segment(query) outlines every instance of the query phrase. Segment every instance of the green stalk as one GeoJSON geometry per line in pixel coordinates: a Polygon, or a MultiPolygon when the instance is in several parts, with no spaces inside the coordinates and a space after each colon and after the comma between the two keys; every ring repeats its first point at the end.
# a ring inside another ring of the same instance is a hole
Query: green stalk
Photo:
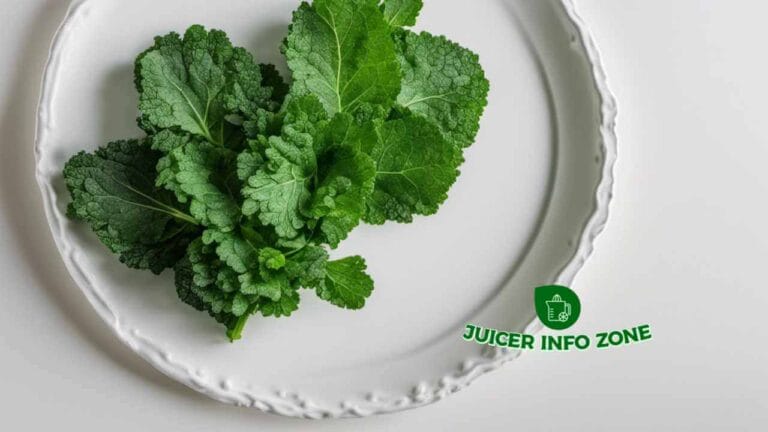
{"type": "Polygon", "coordinates": [[[227,335],[232,343],[242,338],[242,332],[248,320],[252,314],[256,312],[257,306],[255,305],[251,305],[246,312],[239,318],[237,322],[233,328],[227,331],[227,335]]]}

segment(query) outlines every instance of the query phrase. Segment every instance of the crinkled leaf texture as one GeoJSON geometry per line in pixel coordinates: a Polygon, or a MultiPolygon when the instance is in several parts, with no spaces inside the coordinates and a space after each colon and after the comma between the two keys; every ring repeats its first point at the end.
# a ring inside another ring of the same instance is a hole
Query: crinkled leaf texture
{"type": "Polygon", "coordinates": [[[283,51],[293,75],[293,94],[316,94],[331,116],[338,112],[353,112],[363,104],[369,103],[390,107],[400,91],[400,73],[391,36],[391,30],[379,8],[378,0],[315,0],[312,5],[304,3],[294,13],[288,36],[283,44],[283,51]]]}
{"type": "Polygon", "coordinates": [[[224,325],[227,329],[228,336],[234,341],[234,332],[240,318],[230,313],[220,312],[216,313],[210,305],[203,300],[203,294],[198,286],[194,283],[195,273],[192,263],[185,257],[176,264],[174,268],[175,276],[175,282],[177,294],[180,300],[200,311],[206,311],[218,322],[224,325]]]}
{"type": "Polygon", "coordinates": [[[395,35],[397,54],[403,74],[402,89],[397,99],[400,106],[425,117],[439,126],[442,131],[450,142],[460,148],[468,147],[473,143],[479,128],[479,121],[487,104],[489,85],[477,55],[442,36],[436,36],[423,32],[418,34],[407,30],[399,30],[395,35]]]}
{"type": "Polygon", "coordinates": [[[195,219],[172,205],[170,195],[155,187],[153,179],[156,165],[160,155],[138,140],[113,142],[91,154],[82,152],[68,160],[64,170],[64,179],[73,199],[68,208],[68,216],[88,223],[99,238],[111,251],[120,255],[120,260],[131,268],[147,269],[159,274],[163,270],[172,266],[183,256],[187,245],[198,232],[195,219]]]}
{"type": "Polygon", "coordinates": [[[295,238],[307,223],[304,212],[311,197],[310,184],[317,172],[317,146],[319,130],[325,124],[327,116],[316,96],[305,96],[291,99],[286,105],[281,136],[269,137],[264,151],[266,162],[249,177],[241,193],[245,198],[242,208],[243,214],[247,216],[257,215],[262,224],[274,227],[278,236],[285,238],[295,238]]]}
{"type": "Polygon", "coordinates": [[[339,307],[350,309],[361,309],[365,304],[366,299],[370,296],[373,290],[373,280],[365,273],[366,267],[365,260],[358,256],[354,256],[334,261],[327,262],[325,280],[323,286],[317,289],[319,297],[339,307]]]}
{"type": "Polygon", "coordinates": [[[288,276],[281,266],[275,266],[275,260],[282,261],[273,249],[264,254],[251,250],[249,245],[237,244],[243,241],[231,233],[206,232],[204,236],[193,241],[189,246],[186,257],[176,266],[176,278],[177,292],[183,301],[200,310],[206,311],[218,321],[227,326],[229,339],[234,340],[240,339],[245,323],[252,314],[260,312],[265,316],[288,316],[298,308],[299,297],[297,291],[297,286],[290,283],[288,276]],[[260,255],[268,258],[260,262],[260,255]]]}
{"type": "Polygon", "coordinates": [[[272,89],[262,86],[261,69],[245,49],[233,47],[225,33],[218,30],[207,31],[202,26],[196,25],[188,29],[183,39],[176,33],[156,38],[154,46],[139,56],[136,62],[135,79],[140,95],[139,108],[142,114],[140,123],[145,130],[154,131],[170,128],[177,128],[206,139],[213,143],[223,144],[226,126],[225,117],[228,112],[237,111],[250,112],[260,107],[272,107],[271,97],[272,89]]]}
{"type": "Polygon", "coordinates": [[[315,171],[316,163],[311,136],[286,127],[283,136],[270,138],[267,152],[268,164],[266,168],[258,171],[250,177],[242,192],[245,199],[242,210],[246,216],[257,214],[262,224],[273,226],[280,237],[295,238],[306,224],[301,212],[310,197],[309,182],[315,171]]]}
{"type": "Polygon", "coordinates": [[[317,288],[321,286],[325,278],[325,269],[329,256],[325,249],[321,247],[313,245],[308,245],[300,250],[288,259],[286,263],[286,272],[291,279],[298,281],[300,285],[306,288],[317,288]]]}
{"type": "Polygon", "coordinates": [[[370,155],[376,163],[376,183],[372,197],[368,200],[366,222],[374,224],[381,224],[388,220],[406,223],[411,222],[414,214],[423,215],[433,215],[446,199],[448,191],[459,175],[458,167],[463,161],[461,151],[446,140],[436,126],[421,116],[407,114],[403,118],[387,121],[377,127],[378,139],[369,150],[370,155]]]}
{"type": "Polygon", "coordinates": [[[265,107],[271,111],[276,111],[280,109],[290,89],[289,85],[287,84],[274,65],[270,64],[260,64],[259,66],[262,79],[262,87],[269,89],[271,93],[270,96],[270,100],[272,104],[265,107]]]}
{"type": "Polygon", "coordinates": [[[341,130],[329,131],[324,138],[328,141],[325,145],[327,150],[322,160],[319,185],[315,192],[308,212],[314,218],[319,220],[319,232],[324,243],[328,243],[331,247],[336,248],[360,222],[365,214],[367,201],[373,193],[376,179],[376,166],[374,160],[368,155],[362,152],[351,137],[355,132],[349,130],[355,127],[349,117],[336,118],[330,127],[345,129],[343,135],[337,135],[341,130]]]}
{"type": "Polygon", "coordinates": [[[415,25],[419,14],[423,6],[423,0],[385,0],[382,6],[382,10],[387,21],[392,26],[396,26],[407,27],[415,25]]]}
{"type": "Polygon", "coordinates": [[[175,193],[180,202],[190,202],[190,211],[193,217],[203,225],[215,227],[225,231],[231,231],[238,225],[241,215],[236,196],[239,185],[230,181],[235,179],[236,161],[237,154],[223,147],[211,144],[205,140],[165,129],[152,139],[152,148],[165,152],[165,156],[161,158],[157,165],[158,170],[157,185],[162,186],[175,193]]]}

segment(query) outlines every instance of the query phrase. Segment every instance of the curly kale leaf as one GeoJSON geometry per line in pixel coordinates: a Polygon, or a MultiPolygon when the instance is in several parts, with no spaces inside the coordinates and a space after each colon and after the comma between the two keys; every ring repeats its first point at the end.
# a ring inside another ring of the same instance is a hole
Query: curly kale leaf
{"type": "Polygon", "coordinates": [[[237,177],[240,181],[245,182],[259,171],[263,167],[265,162],[264,158],[258,151],[254,151],[249,149],[249,150],[244,151],[238,155],[236,163],[237,169],[237,177]]]}
{"type": "Polygon", "coordinates": [[[406,223],[411,222],[414,214],[429,215],[436,213],[439,207],[447,198],[448,191],[459,175],[458,167],[463,161],[460,150],[445,139],[437,127],[423,117],[407,114],[403,118],[388,121],[377,127],[377,134],[379,138],[368,151],[370,155],[376,163],[376,182],[374,192],[367,205],[366,222],[374,224],[381,224],[388,220],[406,223]]]}
{"type": "Polygon", "coordinates": [[[379,8],[378,0],[315,0],[312,5],[304,3],[295,11],[288,35],[282,48],[293,76],[292,92],[297,95],[316,94],[330,115],[340,112],[353,112],[363,104],[368,103],[391,107],[400,91],[400,73],[391,36],[391,30],[379,8]]]}
{"type": "Polygon", "coordinates": [[[314,218],[320,220],[319,225],[322,242],[327,243],[334,249],[338,246],[360,222],[365,213],[366,208],[365,203],[374,191],[374,185],[377,173],[375,163],[371,157],[365,154],[346,147],[342,147],[331,151],[324,161],[328,167],[320,176],[321,180],[310,205],[309,214],[314,218]]]}
{"type": "Polygon", "coordinates": [[[261,296],[258,309],[264,317],[273,317],[277,318],[289,316],[298,309],[300,300],[297,290],[292,287],[282,285],[282,290],[278,300],[271,300],[261,296]]]}
{"type": "Polygon", "coordinates": [[[157,184],[175,193],[178,200],[183,203],[189,202],[191,215],[204,226],[216,227],[224,231],[231,231],[238,225],[241,215],[237,200],[239,184],[236,175],[237,154],[223,147],[211,144],[205,140],[165,130],[156,135],[152,140],[152,148],[164,152],[165,156],[160,159],[157,166],[158,171],[157,184]]]}
{"type": "Polygon", "coordinates": [[[195,273],[193,266],[188,257],[184,257],[174,266],[176,291],[180,300],[185,303],[200,311],[206,311],[218,322],[224,325],[227,329],[227,334],[232,338],[230,334],[235,328],[240,318],[230,313],[222,312],[213,312],[212,308],[203,301],[200,288],[194,283],[195,273]]]}
{"type": "Polygon", "coordinates": [[[282,137],[272,137],[269,141],[270,147],[267,151],[268,164],[266,169],[260,170],[249,179],[242,192],[246,198],[241,211],[247,216],[257,214],[262,224],[273,226],[279,236],[287,238],[295,238],[306,224],[302,211],[310,197],[309,182],[314,174],[316,165],[311,136],[287,129],[282,137]]]}
{"type": "Polygon", "coordinates": [[[224,325],[227,330],[227,335],[231,341],[240,339],[243,328],[248,318],[256,307],[255,303],[251,303],[249,298],[239,293],[228,292],[220,288],[217,284],[227,287],[232,285],[224,282],[230,276],[226,270],[222,270],[220,277],[214,261],[199,248],[199,242],[194,242],[190,246],[190,252],[174,266],[177,296],[185,303],[200,311],[205,311],[218,322],[224,325]],[[206,259],[212,260],[207,264],[206,259]]]}
{"type": "Polygon", "coordinates": [[[196,220],[172,204],[170,195],[155,186],[153,180],[156,165],[160,155],[138,140],[113,142],[91,154],[82,152],[70,159],[64,167],[64,179],[73,199],[68,208],[68,216],[88,223],[99,238],[111,251],[119,255],[122,262],[133,268],[148,269],[158,274],[166,268],[172,267],[184,254],[187,244],[198,232],[196,220]]]}
{"type": "MultiPolygon", "coordinates": [[[[315,138],[324,130],[328,123],[328,115],[325,111],[323,105],[316,95],[306,95],[299,97],[292,97],[285,106],[284,110],[281,114],[281,118],[283,127],[289,126],[292,130],[308,134],[315,138]]],[[[318,153],[322,150],[316,146],[314,151],[318,153]]],[[[318,140],[314,139],[317,145],[318,140]]]]}
{"type": "Polygon", "coordinates": [[[365,273],[366,265],[361,257],[352,257],[328,262],[328,255],[323,248],[310,245],[297,251],[289,258],[275,249],[265,248],[260,251],[258,261],[263,275],[248,273],[239,276],[226,262],[222,261],[212,245],[206,245],[202,239],[196,239],[190,246],[186,257],[175,266],[177,294],[182,301],[201,311],[206,311],[219,322],[226,326],[228,338],[233,341],[239,339],[249,317],[258,312],[267,317],[278,317],[289,316],[298,309],[300,299],[296,287],[300,285],[315,289],[319,297],[342,308],[357,309],[362,308],[373,289],[373,280],[365,273]]]}
{"type": "Polygon", "coordinates": [[[386,20],[389,25],[397,27],[407,27],[415,25],[419,14],[423,6],[423,0],[384,0],[382,7],[382,10],[386,20]]]}
{"type": "Polygon", "coordinates": [[[170,223],[167,228],[167,232],[157,242],[152,244],[136,243],[120,252],[119,260],[130,268],[137,269],[146,269],[151,271],[156,274],[161,274],[166,268],[171,268],[184,256],[184,252],[192,240],[199,235],[199,231],[196,227],[186,224],[170,223]]]}
{"type": "Polygon", "coordinates": [[[286,96],[289,92],[290,88],[273,64],[260,64],[259,66],[262,79],[261,83],[263,87],[271,90],[270,95],[270,99],[272,103],[270,107],[272,111],[277,111],[282,106],[286,96]]]}
{"type": "Polygon", "coordinates": [[[348,309],[359,309],[363,307],[367,298],[372,294],[374,284],[371,278],[365,271],[367,267],[364,259],[358,256],[354,256],[334,261],[327,262],[324,284],[316,290],[319,297],[337,306],[348,309]]]}
{"type": "Polygon", "coordinates": [[[151,131],[176,128],[204,138],[213,143],[223,145],[226,128],[225,116],[233,111],[243,111],[250,112],[258,108],[272,108],[273,104],[270,99],[272,90],[262,86],[261,68],[245,49],[234,48],[224,32],[217,30],[206,31],[202,26],[194,25],[187,30],[183,39],[176,33],[156,38],[154,46],[139,56],[136,61],[135,80],[140,96],[141,125],[151,131]]]}
{"type": "Polygon", "coordinates": [[[311,196],[310,183],[317,171],[317,159],[315,145],[319,125],[326,116],[314,95],[291,99],[285,110],[284,119],[285,124],[281,135],[268,138],[268,148],[264,151],[267,163],[248,179],[242,191],[245,200],[242,207],[243,214],[247,216],[257,215],[262,224],[272,226],[281,238],[295,238],[306,225],[306,219],[303,212],[311,196]]]}
{"type": "Polygon", "coordinates": [[[269,64],[256,64],[248,52],[237,47],[227,69],[227,86],[223,94],[224,106],[228,114],[239,114],[247,118],[254,118],[257,112],[264,110],[271,112],[278,111],[281,107],[288,91],[287,85],[275,67],[269,64]]]}
{"type": "Polygon", "coordinates": [[[284,290],[291,287],[288,277],[282,269],[285,265],[285,257],[279,250],[263,246],[261,239],[255,239],[251,236],[231,232],[227,233],[214,230],[207,230],[202,237],[203,243],[207,245],[215,245],[215,252],[219,259],[237,273],[238,290],[243,294],[265,297],[272,301],[279,301],[284,290]]]}
{"type": "Polygon", "coordinates": [[[300,286],[307,288],[317,288],[321,286],[324,281],[326,265],[329,258],[328,252],[324,248],[314,245],[307,245],[299,250],[287,259],[285,268],[287,274],[291,279],[299,282],[300,286]]]}
{"type": "Polygon", "coordinates": [[[176,268],[177,293],[182,300],[199,310],[207,312],[228,328],[227,334],[232,341],[239,339],[247,321],[254,313],[259,312],[263,315],[277,317],[288,316],[298,308],[299,299],[296,287],[289,282],[289,278],[280,263],[284,263],[285,258],[279,258],[280,252],[267,247],[257,254],[255,268],[262,270],[258,272],[252,271],[254,264],[250,262],[246,272],[239,272],[230,266],[232,259],[221,260],[221,255],[239,255],[244,251],[227,245],[221,251],[221,246],[227,242],[237,241],[231,233],[215,239],[220,242],[217,246],[214,241],[215,234],[210,237],[207,232],[202,238],[198,238],[190,244],[186,257],[176,268]]]}
{"type": "Polygon", "coordinates": [[[363,307],[367,298],[373,293],[373,280],[365,273],[366,267],[364,259],[358,256],[344,258],[330,262],[328,254],[323,248],[315,246],[307,246],[288,258],[286,265],[286,270],[289,277],[298,280],[302,287],[315,289],[319,297],[337,306],[348,309],[359,309],[363,307]]]}
{"type": "MultiPolygon", "coordinates": [[[[376,173],[374,161],[359,150],[358,140],[351,117],[340,113],[330,122],[320,102],[315,96],[293,97],[281,114],[284,123],[282,136],[268,138],[268,147],[265,152],[267,163],[260,166],[248,180],[242,194],[246,197],[242,211],[247,217],[257,213],[262,224],[274,226],[279,237],[294,238],[307,226],[314,232],[319,226],[315,240],[329,244],[335,248],[359,223],[365,212],[365,202],[373,192],[376,173]]],[[[255,155],[242,156],[241,173],[253,172],[255,155]]]]}
{"type": "Polygon", "coordinates": [[[425,117],[439,126],[449,142],[460,148],[466,148],[473,143],[479,128],[479,121],[487,104],[489,85],[479,61],[477,54],[450,41],[442,36],[434,36],[425,32],[418,34],[402,29],[394,35],[397,54],[403,74],[402,89],[397,99],[399,106],[425,117]]]}
{"type": "Polygon", "coordinates": [[[254,268],[258,269],[258,262],[259,250],[257,245],[249,241],[238,233],[232,232],[224,232],[217,230],[209,229],[204,232],[202,238],[203,243],[207,245],[214,245],[217,256],[232,269],[241,274],[245,273],[254,268]]]}

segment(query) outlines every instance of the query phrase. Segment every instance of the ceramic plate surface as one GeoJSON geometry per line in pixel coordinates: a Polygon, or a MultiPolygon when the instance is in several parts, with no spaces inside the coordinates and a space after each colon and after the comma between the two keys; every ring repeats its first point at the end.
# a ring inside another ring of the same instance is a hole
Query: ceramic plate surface
{"type": "Polygon", "coordinates": [[[92,150],[111,140],[142,136],[135,124],[137,97],[132,76],[134,56],[151,45],[153,36],[198,23],[227,31],[235,44],[248,48],[260,61],[274,63],[286,71],[279,49],[297,0],[230,0],[225,3],[207,0],[75,0],[54,41],[42,91],[36,147],[38,177],[53,234],[70,273],[95,308],[120,339],[163,373],[218,400],[285,415],[313,418],[362,416],[416,407],[437,401],[518,355],[515,351],[485,350],[460,338],[466,322],[515,331],[537,331],[532,288],[554,282],[569,284],[592,249],[592,242],[606,221],[612,183],[611,170],[615,156],[613,125],[615,111],[594,46],[568,1],[552,0],[427,0],[417,28],[444,35],[478,52],[492,87],[477,143],[467,151],[463,172],[437,216],[417,219],[413,224],[357,228],[336,255],[360,254],[366,258],[377,288],[362,311],[342,311],[303,291],[301,309],[290,319],[252,318],[240,342],[230,345],[221,327],[207,316],[181,303],[176,297],[171,270],[160,277],[126,268],[99,243],[87,227],[64,217],[69,197],[60,172],[67,159],[80,150],[92,150]]]}

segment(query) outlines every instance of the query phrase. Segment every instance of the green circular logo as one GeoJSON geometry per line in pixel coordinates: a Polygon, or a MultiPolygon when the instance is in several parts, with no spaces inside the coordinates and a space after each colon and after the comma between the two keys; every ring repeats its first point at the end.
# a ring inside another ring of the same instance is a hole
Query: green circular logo
{"type": "Polygon", "coordinates": [[[574,291],[567,287],[556,285],[550,285],[535,288],[534,299],[536,311],[539,318],[546,327],[556,330],[564,330],[574,325],[580,316],[581,308],[580,300],[574,291]]]}

